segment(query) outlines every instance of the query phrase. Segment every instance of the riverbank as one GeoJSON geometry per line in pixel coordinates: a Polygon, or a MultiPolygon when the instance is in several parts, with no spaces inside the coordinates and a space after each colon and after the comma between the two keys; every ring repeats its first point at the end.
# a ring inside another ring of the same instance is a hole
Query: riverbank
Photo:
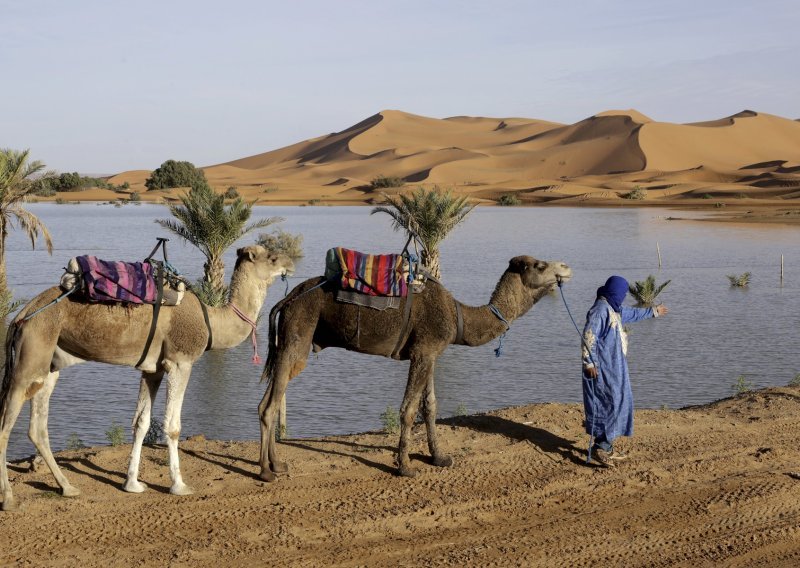
{"type": "Polygon", "coordinates": [[[800,388],[788,387],[756,391],[703,406],[676,410],[639,410],[636,414],[637,435],[624,446],[632,457],[613,470],[585,465],[581,406],[573,404],[538,404],[443,420],[438,425],[442,445],[456,459],[452,468],[438,469],[428,463],[424,429],[416,428],[411,456],[420,473],[414,480],[392,475],[396,436],[373,433],[315,439],[290,439],[278,446],[290,467],[290,474],[269,485],[257,480],[258,442],[224,442],[195,437],[180,444],[184,478],[197,490],[193,497],[169,496],[165,447],[146,447],[143,453],[141,477],[151,488],[141,496],[121,492],[130,446],[106,447],[60,452],[57,457],[70,481],[84,492],[78,499],[61,498],[46,466],[30,472],[26,462],[11,465],[11,480],[23,510],[0,515],[0,564],[24,566],[210,566],[229,565],[312,566],[585,566],[601,563],[629,566],[711,565],[742,566],[788,566],[800,563],[800,481],[793,474],[800,469],[800,388]]]}

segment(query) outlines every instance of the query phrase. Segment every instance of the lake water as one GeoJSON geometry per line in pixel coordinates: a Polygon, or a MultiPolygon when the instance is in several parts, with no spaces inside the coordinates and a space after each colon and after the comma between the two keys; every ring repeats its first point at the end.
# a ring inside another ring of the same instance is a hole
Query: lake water
{"type": "MultiPolygon", "coordinates": [[[[749,226],[666,219],[673,212],[653,209],[529,208],[476,208],[441,246],[443,282],[461,302],[484,305],[511,257],[522,254],[566,261],[574,270],[574,278],[563,289],[580,328],[597,289],[610,274],[621,274],[633,282],[654,273],[658,282],[673,280],[659,298],[670,308],[669,316],[632,325],[628,354],[637,408],[680,407],[730,396],[740,374],[756,387],[786,385],[800,370],[797,346],[800,305],[800,229],[793,227],[749,226]],[[749,289],[730,288],[726,274],[753,273],[749,289]],[[779,279],[780,255],[785,255],[786,270],[783,283],[779,279]],[[664,267],[659,271],[655,243],[659,243],[664,267]]],[[[440,416],[451,416],[461,404],[471,413],[537,402],[577,402],[581,400],[579,340],[559,296],[551,294],[513,324],[504,341],[504,355],[494,357],[497,340],[480,347],[451,346],[438,361],[436,382],[440,416]]],[[[141,260],[151,251],[157,236],[168,236],[170,261],[192,280],[200,277],[204,258],[192,247],[181,243],[153,221],[170,216],[166,207],[153,205],[134,206],[29,204],[28,208],[50,228],[56,249],[50,257],[39,245],[35,251],[17,230],[8,238],[8,274],[16,296],[30,298],[48,286],[56,284],[69,257],[90,253],[109,260],[141,260]]],[[[381,429],[380,415],[388,406],[399,407],[406,383],[407,363],[330,348],[310,357],[307,369],[289,385],[287,399],[289,436],[298,438],[381,429]]],[[[261,368],[250,363],[252,345],[247,341],[226,353],[206,353],[195,366],[182,409],[183,436],[201,433],[213,439],[258,439],[257,407],[265,387],[259,383],[261,368]]],[[[88,445],[107,444],[105,433],[113,423],[125,425],[127,438],[138,392],[139,374],[131,368],[89,363],[64,370],[51,400],[50,433],[53,450],[63,449],[74,432],[88,445]]],[[[325,251],[334,245],[376,253],[399,252],[405,238],[391,229],[388,215],[370,215],[368,207],[256,207],[254,217],[283,216],[282,229],[304,235],[304,256],[290,285],[323,272],[325,251]]],[[[8,456],[16,459],[35,452],[27,437],[27,405],[12,434],[8,456]]],[[[277,280],[269,292],[264,313],[284,294],[284,284],[277,280]]],[[[267,336],[265,316],[259,329],[260,351],[264,355],[267,336]]],[[[161,388],[154,415],[163,416],[164,392],[161,388]]],[[[225,258],[229,277],[233,266],[235,246],[225,258]]],[[[255,241],[249,236],[236,246],[255,241]]]]}

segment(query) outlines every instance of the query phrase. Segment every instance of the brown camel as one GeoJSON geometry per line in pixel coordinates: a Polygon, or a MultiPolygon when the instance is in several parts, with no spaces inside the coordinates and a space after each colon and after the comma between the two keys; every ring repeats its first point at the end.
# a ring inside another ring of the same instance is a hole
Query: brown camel
{"type": "Polygon", "coordinates": [[[275,445],[275,422],[288,382],[304,369],[310,349],[318,351],[327,347],[339,347],[354,351],[410,361],[408,381],[400,410],[401,428],[397,462],[400,476],[415,476],[409,460],[408,447],[412,424],[417,414],[422,393],[426,390],[423,407],[429,447],[435,466],[449,466],[453,459],[440,451],[435,433],[436,403],[433,380],[435,361],[450,343],[475,346],[487,343],[507,330],[507,324],[526,313],[541,298],[554,288],[557,282],[571,278],[571,269],[562,262],[540,261],[528,256],[519,256],[512,259],[491,296],[490,304],[480,307],[461,306],[441,284],[428,281],[423,291],[413,296],[408,323],[403,328],[404,298],[399,308],[380,311],[334,301],[334,285],[318,278],[308,280],[295,287],[289,295],[274,306],[270,314],[270,339],[269,354],[262,376],[269,383],[259,408],[261,427],[260,478],[269,481],[275,480],[276,474],[288,471],[287,464],[278,460],[275,445]],[[458,310],[462,313],[463,332],[459,338],[458,330],[458,310]],[[280,312],[281,317],[278,325],[275,320],[280,312]]]}
{"type": "MultiPolygon", "coordinates": [[[[143,353],[154,310],[148,306],[128,307],[117,305],[89,303],[70,297],[45,309],[26,322],[19,323],[24,317],[57,298],[62,291],[56,287],[42,292],[22,309],[10,326],[6,343],[7,351],[5,374],[0,395],[0,488],[3,494],[2,510],[13,510],[16,505],[8,478],[6,455],[9,436],[23,403],[31,398],[29,436],[50,469],[65,496],[76,496],[80,492],[70,484],[57,465],[50,447],[47,423],[50,397],[62,369],[86,361],[94,361],[135,367],[143,353]]],[[[164,429],[167,435],[172,494],[191,494],[191,489],[183,482],[179,466],[178,448],[181,406],[193,363],[208,349],[225,349],[239,345],[255,328],[235,312],[240,311],[250,322],[255,321],[263,305],[268,288],[276,276],[293,271],[294,264],[287,256],[271,254],[262,246],[248,246],[237,250],[237,262],[231,279],[229,304],[222,308],[208,308],[209,327],[205,322],[200,302],[194,294],[187,292],[179,306],[161,306],[154,338],[144,361],[136,368],[142,371],[138,402],[133,421],[134,434],[125,491],[142,492],[146,487],[138,478],[142,442],[149,427],[152,404],[165,372],[168,376],[164,429]]]]}

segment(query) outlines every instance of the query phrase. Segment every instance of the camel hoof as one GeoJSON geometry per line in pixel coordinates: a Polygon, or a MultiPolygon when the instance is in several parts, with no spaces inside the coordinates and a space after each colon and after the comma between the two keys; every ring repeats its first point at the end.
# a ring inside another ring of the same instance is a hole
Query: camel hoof
{"type": "Polygon", "coordinates": [[[63,487],[61,492],[63,497],[76,497],[81,495],[81,491],[75,487],[70,485],[70,486],[63,487]]]}
{"type": "Polygon", "coordinates": [[[189,486],[185,484],[175,485],[170,488],[170,494],[175,495],[182,496],[191,495],[194,493],[193,489],[189,486]]]}
{"type": "Polygon", "coordinates": [[[442,455],[433,458],[433,464],[438,467],[447,467],[452,466],[453,462],[453,458],[448,455],[442,455]]]}
{"type": "Polygon", "coordinates": [[[11,497],[6,497],[2,504],[2,511],[14,511],[18,510],[19,506],[15,498],[11,497]]]}
{"type": "Polygon", "coordinates": [[[136,480],[129,480],[123,485],[123,490],[130,493],[143,493],[147,488],[147,484],[136,480]]]}
{"type": "Polygon", "coordinates": [[[277,476],[273,472],[268,469],[262,469],[258,477],[262,480],[268,482],[272,482],[276,480],[277,476]]]}
{"type": "Polygon", "coordinates": [[[409,467],[400,467],[398,470],[399,475],[403,477],[414,478],[418,473],[416,469],[409,467]]]}
{"type": "Polygon", "coordinates": [[[271,466],[271,471],[277,474],[286,474],[289,470],[288,466],[286,462],[273,462],[271,466]]]}

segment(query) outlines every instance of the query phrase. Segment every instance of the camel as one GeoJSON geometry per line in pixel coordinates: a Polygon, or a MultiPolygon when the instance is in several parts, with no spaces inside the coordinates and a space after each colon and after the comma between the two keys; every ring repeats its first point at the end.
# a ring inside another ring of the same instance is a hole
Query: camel
{"type": "Polygon", "coordinates": [[[194,294],[187,292],[179,306],[161,306],[154,337],[145,358],[138,366],[152,322],[153,309],[148,306],[127,307],[117,304],[88,303],[72,296],[43,310],[26,322],[20,323],[25,316],[50,303],[62,293],[56,286],[39,294],[22,309],[10,326],[6,342],[6,364],[0,399],[0,489],[3,495],[2,510],[11,510],[17,507],[8,478],[6,455],[10,433],[25,400],[31,400],[29,437],[53,474],[64,496],[77,496],[80,492],[66,478],[57,465],[50,447],[47,423],[50,397],[62,369],[88,360],[135,367],[142,372],[138,401],[133,420],[133,443],[124,491],[142,493],[147,486],[138,480],[142,443],[150,424],[152,404],[164,375],[168,376],[164,428],[167,438],[171,484],[170,493],[178,495],[192,494],[192,489],[182,479],[179,465],[178,444],[181,428],[181,407],[193,364],[208,349],[226,349],[236,346],[255,331],[255,320],[263,305],[268,288],[276,276],[293,272],[294,264],[288,257],[269,253],[264,247],[254,245],[239,249],[230,287],[230,300],[226,306],[217,308],[207,307],[208,326],[200,302],[194,294]]]}
{"type": "Polygon", "coordinates": [[[398,474],[412,478],[416,473],[409,460],[408,448],[412,426],[424,391],[423,414],[427,429],[428,446],[435,466],[450,466],[453,460],[439,449],[435,430],[436,400],[434,389],[434,366],[439,355],[451,344],[475,346],[485,344],[505,332],[511,322],[524,314],[559,283],[571,278],[572,270],[564,262],[541,261],[528,256],[518,256],[511,259],[508,267],[498,282],[488,305],[477,307],[462,305],[439,283],[429,280],[420,294],[414,294],[407,324],[403,325],[406,297],[398,308],[380,311],[335,301],[334,290],[339,285],[317,277],[301,283],[273,307],[270,314],[270,345],[262,379],[267,381],[266,392],[259,406],[261,429],[260,479],[273,482],[277,475],[288,471],[287,464],[278,460],[275,445],[275,422],[288,382],[304,369],[311,348],[318,351],[327,347],[338,347],[353,351],[410,361],[408,380],[400,410],[401,428],[397,458],[398,474]]]}

